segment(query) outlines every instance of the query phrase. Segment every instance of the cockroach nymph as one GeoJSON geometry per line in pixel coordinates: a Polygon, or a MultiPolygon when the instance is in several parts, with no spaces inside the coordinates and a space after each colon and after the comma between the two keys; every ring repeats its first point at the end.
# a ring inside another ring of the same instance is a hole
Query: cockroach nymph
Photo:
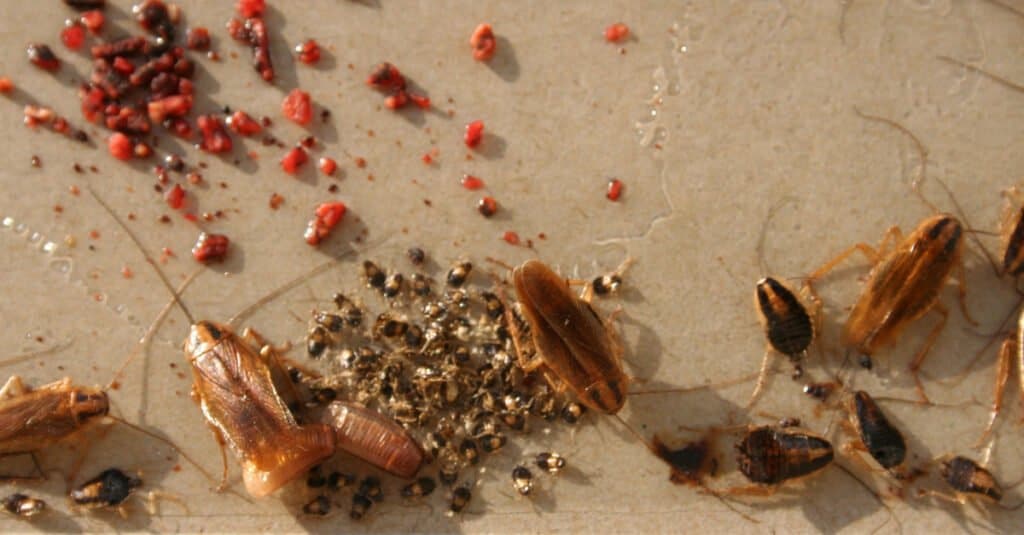
{"type": "Polygon", "coordinates": [[[429,496],[436,489],[436,483],[432,478],[426,477],[422,477],[402,488],[401,492],[402,498],[417,498],[429,496]]]}
{"type": "Polygon", "coordinates": [[[74,488],[70,493],[70,498],[75,505],[91,509],[98,508],[115,508],[124,503],[143,483],[141,479],[127,474],[115,467],[102,472],[97,476],[74,488]]]}
{"type": "Polygon", "coordinates": [[[526,467],[519,465],[512,470],[511,476],[513,487],[516,491],[518,493],[523,496],[529,496],[533,490],[532,477],[532,473],[526,467]]]}
{"type": "Polygon", "coordinates": [[[535,461],[537,466],[541,469],[553,474],[558,474],[565,468],[566,464],[564,457],[557,453],[553,452],[542,452],[537,454],[535,461]]]}
{"type": "Polygon", "coordinates": [[[748,403],[748,407],[756,401],[766,382],[772,350],[788,357],[794,367],[793,378],[797,379],[803,375],[802,361],[815,337],[815,326],[812,318],[798,296],[785,284],[771,277],[764,277],[756,283],[754,296],[759,319],[764,328],[769,347],[765,353],[757,383],[748,403]]]}
{"type": "Polygon", "coordinates": [[[363,262],[363,276],[368,287],[383,290],[386,282],[386,275],[384,271],[379,268],[376,264],[371,261],[367,260],[363,262]]]}
{"type": "Polygon", "coordinates": [[[316,496],[310,501],[303,505],[302,510],[304,514],[315,516],[326,516],[330,511],[331,507],[331,503],[328,497],[322,494],[316,496]]]}
{"type": "Polygon", "coordinates": [[[40,499],[31,497],[21,493],[13,493],[0,500],[0,504],[6,512],[24,518],[30,518],[42,513],[46,510],[47,506],[46,502],[40,499]]]}
{"type": "Polygon", "coordinates": [[[448,510],[449,515],[461,513],[463,511],[470,501],[472,496],[470,488],[466,486],[460,486],[453,489],[448,510]]]}
{"type": "Polygon", "coordinates": [[[387,277],[382,290],[385,297],[391,298],[397,296],[401,291],[404,285],[404,276],[400,273],[393,273],[387,277]]]}
{"type": "Polygon", "coordinates": [[[374,502],[369,498],[361,494],[357,493],[352,496],[352,504],[350,512],[350,518],[353,520],[358,521],[365,517],[367,513],[371,508],[374,502]]]}
{"type": "Polygon", "coordinates": [[[998,482],[992,473],[972,460],[962,456],[956,456],[942,462],[940,469],[940,476],[958,495],[957,501],[963,503],[969,498],[974,497],[995,503],[1001,502],[1003,496],[1003,492],[998,482]]]}
{"type": "Polygon", "coordinates": [[[430,280],[423,275],[418,273],[415,273],[410,276],[410,284],[413,294],[422,297],[428,296],[431,292],[430,280]]]}
{"type": "Polygon", "coordinates": [[[456,287],[461,287],[467,279],[472,269],[472,263],[465,261],[460,261],[455,263],[448,273],[446,279],[449,286],[456,287]]]}

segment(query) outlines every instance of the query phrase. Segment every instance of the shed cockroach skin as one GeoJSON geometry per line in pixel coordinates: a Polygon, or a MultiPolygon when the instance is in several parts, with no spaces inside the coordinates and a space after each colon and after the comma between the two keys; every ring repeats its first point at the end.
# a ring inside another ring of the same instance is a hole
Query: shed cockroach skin
{"type": "Polygon", "coordinates": [[[793,376],[795,380],[803,375],[801,361],[815,337],[816,331],[813,319],[800,299],[787,285],[770,276],[757,281],[754,294],[755,304],[759,319],[764,329],[770,349],[765,353],[756,386],[750,397],[748,407],[756,401],[764,387],[766,381],[772,350],[788,357],[795,369],[793,376]]]}
{"type": "Polygon", "coordinates": [[[513,270],[513,285],[531,333],[537,354],[527,362],[519,362],[526,373],[542,367],[562,383],[558,386],[570,389],[582,403],[594,410],[608,414],[616,414],[624,404],[630,382],[621,365],[621,348],[612,333],[612,327],[599,317],[589,303],[572,293],[567,282],[539,260],[529,260],[513,270]]]}
{"type": "Polygon", "coordinates": [[[1003,492],[993,474],[970,459],[961,456],[957,456],[943,462],[940,469],[940,476],[953,490],[964,497],[976,497],[996,503],[1002,500],[1003,492]]]}
{"type": "Polygon", "coordinates": [[[962,225],[956,217],[948,214],[939,214],[924,219],[912,233],[901,240],[898,226],[890,229],[877,252],[865,244],[858,244],[844,252],[811,275],[808,284],[823,276],[856,250],[864,252],[875,264],[870,272],[866,283],[844,326],[841,338],[843,345],[858,352],[865,367],[871,367],[870,357],[879,349],[893,344],[908,325],[935,309],[942,317],[910,364],[910,369],[922,398],[927,399],[917,372],[945,324],[948,311],[937,299],[955,266],[960,268],[961,305],[963,309],[962,225]],[[889,252],[884,247],[890,239],[896,239],[900,242],[889,252]]]}
{"type": "Polygon", "coordinates": [[[857,391],[853,396],[851,402],[851,423],[855,426],[860,440],[866,451],[886,470],[893,471],[899,468],[905,462],[907,450],[906,444],[902,435],[889,421],[874,400],[865,391],[857,391]]]}
{"type": "Polygon", "coordinates": [[[69,377],[34,389],[25,387],[18,376],[12,376],[0,392],[0,456],[38,451],[72,436],[108,415],[110,402],[105,391],[100,389],[73,385],[69,377]]]}
{"type": "Polygon", "coordinates": [[[812,434],[789,429],[778,429],[768,426],[750,429],[736,445],[739,469],[750,481],[762,485],[777,485],[787,480],[809,475],[822,469],[832,462],[834,455],[833,447],[826,439],[812,434]]]}
{"type": "Polygon", "coordinates": [[[334,401],[329,404],[324,414],[324,421],[335,430],[337,447],[395,476],[406,479],[413,479],[425,461],[425,454],[419,444],[404,428],[383,414],[353,402],[334,401]]]}
{"type": "Polygon", "coordinates": [[[193,391],[208,423],[241,460],[243,481],[248,492],[255,497],[265,496],[333,454],[335,450],[335,433],[329,426],[322,424],[299,425],[276,390],[268,364],[227,327],[207,321],[193,323],[185,343],[185,353],[192,366],[194,380],[193,391]]]}

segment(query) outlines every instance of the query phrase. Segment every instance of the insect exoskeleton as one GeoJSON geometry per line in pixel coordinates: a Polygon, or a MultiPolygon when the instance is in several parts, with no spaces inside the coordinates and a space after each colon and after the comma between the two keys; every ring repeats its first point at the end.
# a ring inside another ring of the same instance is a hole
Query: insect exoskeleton
{"type": "Polygon", "coordinates": [[[109,398],[103,389],[74,385],[69,377],[34,389],[26,386],[18,375],[11,377],[0,391],[0,456],[41,450],[57,442],[65,440],[102,419],[109,414],[109,398]]]}
{"type": "Polygon", "coordinates": [[[401,425],[374,410],[352,402],[335,401],[329,404],[324,414],[324,420],[336,431],[337,447],[342,450],[396,476],[406,479],[414,478],[427,457],[419,444],[401,425]]]}
{"type": "Polygon", "coordinates": [[[879,349],[892,345],[909,325],[934,309],[942,319],[932,330],[910,364],[910,370],[922,399],[927,400],[918,371],[945,324],[949,312],[939,300],[939,295],[955,268],[959,269],[958,277],[961,289],[961,306],[964,310],[962,247],[963,227],[959,219],[949,214],[936,214],[921,221],[909,235],[903,237],[898,227],[890,227],[877,251],[864,243],[853,246],[820,268],[809,277],[808,285],[822,277],[855,251],[862,251],[874,265],[856,303],[843,327],[841,341],[844,346],[857,352],[863,367],[871,367],[871,358],[879,349]]]}
{"type": "MultiPolygon", "coordinates": [[[[816,335],[815,321],[798,295],[785,283],[771,277],[765,277],[758,281],[755,287],[754,297],[759,319],[764,329],[768,344],[757,383],[748,403],[748,407],[755,402],[763,389],[767,376],[772,351],[787,356],[794,367],[793,379],[803,376],[802,360],[816,335]]],[[[820,306],[815,298],[815,307],[820,306]]]]}
{"type": "MultiPolygon", "coordinates": [[[[621,364],[622,349],[611,325],[600,317],[587,301],[576,296],[570,289],[565,279],[561,278],[545,264],[537,260],[529,260],[513,270],[513,283],[520,307],[528,323],[536,353],[529,361],[521,351],[516,352],[525,373],[540,369],[559,381],[559,386],[570,389],[583,404],[594,410],[608,414],[616,414],[624,404],[630,381],[621,364]]],[[[513,332],[513,341],[517,340],[518,334],[513,332]]],[[[510,327],[515,324],[514,319],[509,321],[510,327]]]]}
{"type": "Polygon", "coordinates": [[[822,437],[800,430],[789,428],[777,428],[770,426],[752,427],[736,445],[738,466],[740,470],[751,482],[769,488],[773,488],[786,481],[816,473],[830,464],[834,457],[833,447],[829,441],[822,437]]]}

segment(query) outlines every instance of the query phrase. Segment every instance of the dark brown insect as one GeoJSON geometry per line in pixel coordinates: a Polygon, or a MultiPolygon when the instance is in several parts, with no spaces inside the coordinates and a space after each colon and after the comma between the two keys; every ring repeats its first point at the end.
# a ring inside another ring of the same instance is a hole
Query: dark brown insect
{"type": "Polygon", "coordinates": [[[866,452],[883,468],[899,479],[905,479],[911,476],[905,468],[907,449],[903,436],[897,428],[893,426],[873,399],[865,391],[856,391],[849,401],[850,423],[860,442],[852,447],[866,452]]]}
{"type": "Polygon", "coordinates": [[[386,275],[384,271],[379,268],[376,264],[371,261],[367,260],[363,262],[363,275],[368,287],[375,288],[379,290],[383,290],[386,280],[386,275]]]}
{"type": "Polygon", "coordinates": [[[324,418],[329,425],[336,430],[336,439],[337,447],[342,450],[396,476],[406,479],[412,479],[424,463],[425,454],[417,441],[411,437],[407,431],[393,420],[373,410],[352,402],[334,401],[328,405],[324,418]]]}
{"type": "Polygon", "coordinates": [[[682,448],[672,449],[665,445],[657,434],[652,438],[651,448],[653,453],[668,464],[671,468],[670,481],[676,484],[694,485],[703,486],[703,478],[714,473],[717,469],[718,462],[712,452],[713,444],[710,436],[702,439],[685,444],[682,448]]]}
{"type": "Polygon", "coordinates": [[[352,502],[352,506],[350,512],[350,519],[358,521],[365,517],[367,513],[373,505],[373,501],[369,498],[361,494],[357,493],[353,495],[352,502]]]}
{"type": "Polygon", "coordinates": [[[953,268],[957,268],[961,294],[961,307],[967,316],[963,300],[964,288],[962,253],[963,226],[957,218],[948,214],[936,214],[921,221],[915,230],[904,238],[898,227],[890,227],[877,251],[864,243],[857,244],[840,254],[813,273],[808,280],[809,285],[822,277],[854,252],[861,251],[874,264],[863,289],[844,326],[841,339],[843,345],[858,352],[863,367],[871,367],[871,357],[878,349],[894,344],[906,327],[933,309],[942,317],[910,364],[910,371],[914,378],[920,397],[927,401],[918,371],[945,324],[949,312],[938,300],[940,292],[951,275],[953,268]],[[895,241],[895,247],[884,247],[895,241]]]}
{"type": "Polygon", "coordinates": [[[554,452],[542,452],[536,455],[535,461],[536,465],[541,469],[546,471],[551,474],[559,474],[566,466],[566,461],[562,456],[554,452]]]}
{"type": "Polygon", "coordinates": [[[1002,270],[1004,275],[1018,277],[1024,273],[1024,193],[1014,186],[1002,192],[1006,199],[1000,223],[1000,234],[1003,252],[1002,259],[1002,270]]]}
{"type": "Polygon", "coordinates": [[[436,483],[432,478],[426,477],[422,477],[402,488],[401,493],[402,497],[407,499],[425,497],[431,494],[436,488],[436,483]]]}
{"type": "Polygon", "coordinates": [[[517,493],[523,496],[528,496],[532,493],[533,487],[533,477],[531,472],[524,466],[519,465],[514,468],[511,473],[511,478],[513,486],[517,493]]]}
{"type": "Polygon", "coordinates": [[[4,510],[11,514],[25,518],[30,518],[42,513],[47,509],[46,502],[40,499],[31,497],[21,493],[13,493],[3,498],[0,502],[4,510]]]}
{"type": "Polygon", "coordinates": [[[832,382],[819,382],[815,383],[809,383],[804,386],[803,391],[805,394],[819,401],[823,402],[827,400],[835,390],[839,387],[838,383],[832,382]]]}
{"type": "MultiPolygon", "coordinates": [[[[982,434],[977,441],[977,445],[981,445],[992,432],[1002,407],[1003,399],[1007,382],[1013,373],[1014,361],[1016,361],[1017,373],[1019,381],[1018,401],[1024,411],[1024,350],[1024,308],[1019,312],[1017,330],[1005,338],[999,349],[995,379],[993,399],[988,422],[982,434]]],[[[1024,423],[1024,412],[1020,418],[1024,423]]]]}
{"type": "Polygon", "coordinates": [[[785,284],[771,277],[765,277],[758,281],[755,287],[755,304],[759,319],[764,329],[769,346],[765,353],[756,387],[752,393],[748,406],[754,403],[763,389],[766,380],[770,362],[771,350],[788,357],[794,368],[793,379],[799,378],[803,375],[802,360],[815,337],[815,323],[800,298],[785,284]]]}
{"type": "Polygon", "coordinates": [[[825,438],[789,428],[779,429],[769,426],[751,428],[736,445],[738,468],[750,481],[760,486],[762,490],[750,492],[769,494],[783,482],[815,473],[831,463],[834,457],[833,446],[825,438]]]}
{"type": "Polygon", "coordinates": [[[122,507],[124,503],[143,483],[140,478],[127,474],[115,467],[102,472],[97,476],[70,491],[70,500],[77,506],[89,509],[112,508],[117,509],[122,516],[126,516],[126,512],[122,507]]]}
{"type": "Polygon", "coordinates": [[[329,498],[325,495],[320,494],[316,496],[310,501],[303,505],[302,509],[304,514],[316,516],[325,516],[330,512],[331,506],[329,498]]]}
{"type": "Polygon", "coordinates": [[[615,335],[612,325],[599,317],[587,300],[579,298],[570,291],[568,284],[546,265],[536,260],[529,260],[513,271],[513,283],[516,294],[529,327],[536,354],[528,359],[519,345],[520,336],[513,317],[508,318],[521,369],[527,373],[538,369],[557,380],[576,395],[580,402],[592,409],[608,414],[616,414],[624,404],[630,382],[621,365],[622,349],[615,335]]]}
{"type": "Polygon", "coordinates": [[[460,513],[464,510],[472,498],[472,494],[470,488],[467,486],[460,486],[453,489],[449,503],[448,514],[449,516],[460,513]]]}
{"type": "Polygon", "coordinates": [[[961,456],[957,456],[942,462],[940,469],[940,476],[956,493],[956,501],[964,503],[970,498],[978,498],[995,503],[1001,502],[1003,494],[1002,489],[993,474],[970,459],[961,456]]]}
{"type": "Polygon", "coordinates": [[[397,296],[401,291],[404,285],[404,276],[400,273],[393,273],[387,277],[382,290],[384,296],[390,298],[397,296]]]}
{"type": "Polygon", "coordinates": [[[455,263],[448,273],[446,278],[448,285],[456,288],[462,286],[468,277],[472,269],[472,263],[465,261],[460,261],[455,263]]]}

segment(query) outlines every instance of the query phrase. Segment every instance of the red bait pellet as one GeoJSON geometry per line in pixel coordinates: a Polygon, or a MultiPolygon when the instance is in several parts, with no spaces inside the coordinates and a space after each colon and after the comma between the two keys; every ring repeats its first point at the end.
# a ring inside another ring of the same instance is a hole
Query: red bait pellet
{"type": "Polygon", "coordinates": [[[618,43],[628,38],[630,32],[629,28],[626,24],[619,22],[611,25],[606,28],[604,34],[606,41],[613,43],[618,43]]]}
{"type": "Polygon", "coordinates": [[[314,39],[310,39],[296,46],[295,51],[299,61],[305,64],[310,65],[316,64],[321,59],[321,51],[318,43],[314,39]]]}
{"type": "Polygon", "coordinates": [[[470,44],[473,50],[473,56],[476,61],[486,61],[491,59],[496,52],[497,44],[491,25],[484,23],[480,23],[476,28],[472,34],[470,40],[470,44]]]}
{"type": "Polygon", "coordinates": [[[473,191],[480,189],[484,186],[484,181],[476,176],[465,174],[461,180],[461,184],[465,189],[473,191]]]}
{"type": "Polygon", "coordinates": [[[281,168],[288,174],[295,175],[298,171],[300,167],[308,161],[308,156],[306,150],[298,146],[291,149],[280,161],[281,168]]]}
{"type": "Polygon", "coordinates": [[[331,158],[327,157],[321,157],[319,160],[319,168],[322,173],[327,176],[333,176],[337,168],[337,164],[335,160],[331,158]]]}
{"type": "Polygon", "coordinates": [[[262,131],[262,127],[259,122],[241,110],[236,110],[227,120],[228,126],[236,133],[243,136],[250,136],[258,133],[262,131]]]}
{"type": "Polygon", "coordinates": [[[60,33],[60,38],[65,47],[71,50],[79,50],[84,43],[86,33],[85,28],[80,22],[68,20],[65,27],[60,33]]]}
{"type": "Polygon", "coordinates": [[[483,216],[488,218],[494,215],[498,208],[497,201],[493,197],[485,196],[478,201],[478,210],[483,216]]]}
{"type": "Polygon", "coordinates": [[[606,196],[609,200],[613,201],[617,201],[620,197],[624,186],[621,180],[614,178],[609,181],[607,187],[606,196]]]}
{"type": "Polygon", "coordinates": [[[205,232],[201,232],[196,243],[192,249],[192,255],[198,262],[205,263],[223,260],[227,253],[230,244],[230,240],[227,236],[220,234],[209,234],[205,232]]]}
{"type": "Polygon", "coordinates": [[[120,160],[126,161],[131,159],[133,154],[133,145],[130,139],[124,134],[120,132],[114,132],[108,139],[108,149],[111,155],[120,160]]]}
{"type": "Polygon", "coordinates": [[[340,202],[330,202],[321,204],[317,207],[314,218],[310,221],[304,234],[305,241],[310,245],[316,246],[329,235],[333,228],[341,221],[345,214],[347,209],[344,203],[340,202]]]}
{"type": "Polygon", "coordinates": [[[312,118],[312,107],[309,94],[296,88],[291,91],[285,98],[282,103],[282,112],[286,118],[300,125],[308,125],[312,118]]]}
{"type": "Polygon", "coordinates": [[[31,63],[39,68],[50,71],[54,71],[60,68],[60,61],[46,44],[33,43],[28,45],[26,50],[28,58],[31,63]]]}
{"type": "Polygon", "coordinates": [[[482,142],[484,133],[484,123],[480,120],[476,120],[466,125],[464,139],[465,145],[470,148],[475,148],[482,142]]]}

